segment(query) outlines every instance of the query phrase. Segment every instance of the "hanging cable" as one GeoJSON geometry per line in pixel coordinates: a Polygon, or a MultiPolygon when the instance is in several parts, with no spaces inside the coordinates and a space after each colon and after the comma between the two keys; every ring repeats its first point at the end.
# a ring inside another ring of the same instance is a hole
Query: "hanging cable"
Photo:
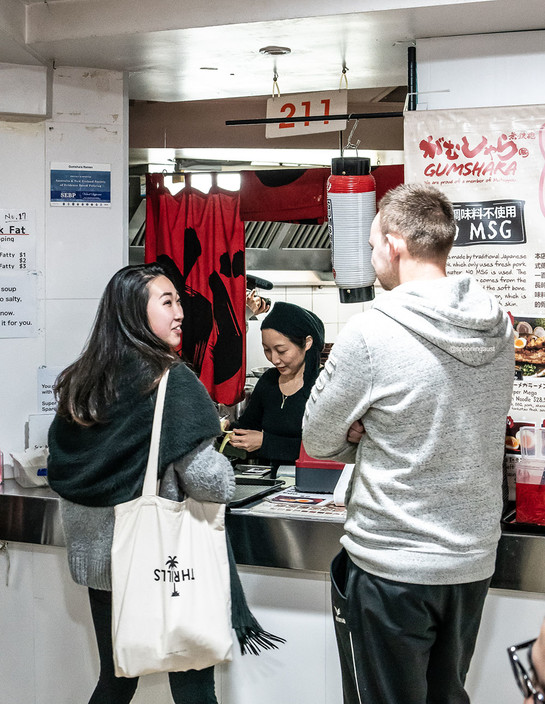
{"type": "Polygon", "coordinates": [[[278,75],[276,71],[276,69],[273,74],[273,79],[272,96],[273,98],[277,97],[281,97],[280,90],[278,84],[278,75]]]}
{"type": "Polygon", "coordinates": [[[342,88],[344,78],[345,88],[347,91],[348,89],[348,82],[346,74],[349,69],[344,64],[343,66],[340,81],[339,90],[343,89],[342,88]]]}

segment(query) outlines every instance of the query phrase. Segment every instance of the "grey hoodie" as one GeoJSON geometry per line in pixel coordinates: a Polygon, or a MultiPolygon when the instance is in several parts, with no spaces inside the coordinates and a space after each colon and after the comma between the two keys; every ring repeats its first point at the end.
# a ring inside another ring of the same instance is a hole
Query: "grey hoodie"
{"type": "Polygon", "coordinates": [[[483,290],[471,277],[465,275],[427,281],[408,282],[378,296],[373,309],[352,318],[339,336],[307,402],[302,439],[308,455],[355,463],[355,471],[347,493],[347,518],[342,542],[354,562],[366,571],[394,581],[427,584],[453,584],[480,580],[492,576],[500,527],[502,468],[506,416],[510,405],[514,373],[514,351],[512,325],[495,298],[483,290]],[[366,432],[358,446],[347,443],[346,436],[351,423],[361,418],[366,432]]]}

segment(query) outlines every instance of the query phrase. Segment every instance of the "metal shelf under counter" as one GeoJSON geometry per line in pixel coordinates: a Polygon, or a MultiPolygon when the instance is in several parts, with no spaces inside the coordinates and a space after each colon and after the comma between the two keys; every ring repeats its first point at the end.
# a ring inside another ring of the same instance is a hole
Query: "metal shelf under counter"
{"type": "MultiPolygon", "coordinates": [[[[342,522],[319,519],[263,515],[240,508],[228,511],[227,520],[236,561],[241,565],[327,572],[332,558],[338,550],[343,529],[342,522]]],[[[0,487],[0,540],[63,547],[64,543],[60,518],[59,496],[48,487],[27,489],[21,487],[12,479],[7,479],[0,487]]],[[[519,533],[512,531],[502,533],[499,545],[495,572],[492,582],[494,588],[545,594],[545,534],[519,533]]]]}

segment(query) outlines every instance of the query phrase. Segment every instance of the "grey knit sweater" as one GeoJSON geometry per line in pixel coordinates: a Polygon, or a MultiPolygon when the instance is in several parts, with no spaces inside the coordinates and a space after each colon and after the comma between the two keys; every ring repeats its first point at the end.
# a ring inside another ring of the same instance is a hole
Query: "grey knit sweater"
{"type": "Polygon", "coordinates": [[[500,533],[502,466],[506,417],[510,405],[514,372],[514,350],[510,320],[494,298],[466,275],[429,281],[411,281],[378,296],[373,309],[354,317],[340,334],[306,404],[303,434],[304,447],[311,456],[355,463],[354,474],[347,493],[347,518],[342,543],[353,561],[364,570],[390,580],[426,584],[456,584],[486,579],[493,573],[496,548],[500,533]],[[366,431],[358,446],[347,443],[346,435],[351,423],[362,418],[366,431]]]}
{"type": "MultiPolygon", "coordinates": [[[[71,575],[75,582],[96,589],[111,590],[111,566],[110,557],[114,526],[114,507],[90,507],[61,499],[61,513],[71,575]]],[[[205,442],[195,450],[167,468],[160,487],[160,495],[173,500],[179,500],[182,491],[196,500],[228,503],[235,491],[234,475],[229,461],[212,447],[212,440],[205,442]]]]}

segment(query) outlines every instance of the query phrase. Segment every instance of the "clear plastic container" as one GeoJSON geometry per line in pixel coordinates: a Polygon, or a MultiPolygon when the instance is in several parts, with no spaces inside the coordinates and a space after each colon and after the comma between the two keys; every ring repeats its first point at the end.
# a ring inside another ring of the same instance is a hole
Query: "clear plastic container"
{"type": "Polygon", "coordinates": [[[529,426],[527,427],[522,427],[519,432],[520,438],[520,449],[522,457],[533,458],[545,457],[545,428],[537,428],[529,426]]]}
{"type": "Polygon", "coordinates": [[[47,462],[48,452],[46,448],[37,448],[32,450],[28,449],[21,453],[10,453],[13,460],[14,476],[17,483],[24,488],[30,488],[43,486],[47,486],[47,462]]]}

